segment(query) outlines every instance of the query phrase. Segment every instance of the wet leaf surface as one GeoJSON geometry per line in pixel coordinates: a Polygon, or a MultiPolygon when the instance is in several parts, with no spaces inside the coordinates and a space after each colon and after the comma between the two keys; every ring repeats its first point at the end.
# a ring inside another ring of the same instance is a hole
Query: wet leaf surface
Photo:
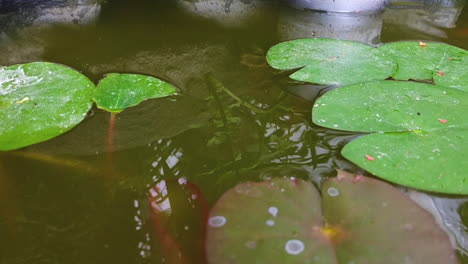
{"type": "Polygon", "coordinates": [[[387,183],[363,176],[356,176],[342,171],[338,177],[325,182],[322,187],[324,217],[331,231],[333,241],[336,247],[339,263],[378,263],[383,264],[406,263],[425,263],[430,264],[447,263],[458,263],[448,237],[439,227],[431,215],[420,207],[400,191],[387,183]]]}
{"type": "Polygon", "coordinates": [[[390,56],[398,63],[398,70],[392,77],[398,80],[407,80],[411,79],[416,80],[434,80],[436,84],[450,87],[462,90],[468,91],[467,83],[468,79],[468,60],[466,59],[468,55],[468,51],[447,44],[426,42],[404,41],[386,44],[378,48],[390,56]]]}
{"type": "Polygon", "coordinates": [[[153,77],[149,76],[134,74],[122,74],[112,73],[103,78],[98,85],[95,94],[94,92],[93,99],[99,108],[103,109],[110,112],[120,112],[129,107],[137,105],[143,101],[148,99],[164,97],[175,94],[178,90],[170,84],[153,77]]]}
{"type": "Polygon", "coordinates": [[[208,263],[336,263],[335,255],[328,238],[320,231],[323,226],[319,193],[312,184],[301,180],[284,178],[257,183],[245,183],[238,185],[224,194],[218,201],[210,213],[207,234],[207,251],[208,263]]]}
{"type": "Polygon", "coordinates": [[[69,130],[82,121],[85,117],[92,104],[91,98],[94,85],[89,79],[80,73],[68,67],[57,64],[42,62],[37,62],[26,64],[16,65],[0,68],[0,150],[12,150],[33,144],[53,138],[69,130]]]}
{"type": "Polygon", "coordinates": [[[424,210],[393,186],[377,180],[340,171],[337,177],[326,181],[322,187],[323,201],[314,185],[308,182],[287,178],[279,178],[257,183],[243,183],[226,192],[218,201],[210,213],[207,237],[207,254],[209,263],[348,263],[435,263],[458,263],[448,237],[438,226],[430,214],[424,210]]]}
{"type": "Polygon", "coordinates": [[[383,80],[393,75],[396,70],[396,65],[391,56],[384,53],[379,49],[358,42],[328,39],[300,39],[281,43],[271,48],[267,55],[267,61],[273,68],[283,70],[291,70],[300,69],[294,73],[289,77],[295,80],[323,84],[343,85],[361,82],[366,82],[376,80],[383,80]]]}
{"type": "Polygon", "coordinates": [[[342,130],[361,132],[378,132],[380,133],[362,137],[350,143],[343,149],[342,154],[348,159],[372,173],[387,180],[410,187],[437,192],[460,194],[468,194],[466,158],[468,154],[468,140],[467,136],[468,120],[463,110],[468,108],[468,94],[464,92],[439,86],[409,82],[386,81],[352,85],[340,88],[326,94],[317,101],[313,110],[313,121],[322,126],[342,130]]]}

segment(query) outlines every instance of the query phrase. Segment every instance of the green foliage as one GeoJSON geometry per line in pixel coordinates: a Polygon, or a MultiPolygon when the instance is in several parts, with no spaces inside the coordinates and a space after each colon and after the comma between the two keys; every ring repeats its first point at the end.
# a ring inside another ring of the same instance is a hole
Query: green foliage
{"type": "Polygon", "coordinates": [[[317,100],[313,110],[313,121],[322,126],[342,130],[361,132],[379,132],[358,139],[346,145],[342,152],[345,157],[372,173],[390,181],[415,188],[438,192],[468,194],[466,157],[468,148],[468,122],[465,111],[468,107],[468,93],[449,88],[420,83],[392,81],[382,81],[352,85],[333,90],[317,100]]]}
{"type": "Polygon", "coordinates": [[[322,200],[318,191],[311,183],[296,179],[280,178],[258,183],[243,183],[226,192],[218,201],[210,213],[207,232],[207,251],[208,263],[249,263],[254,258],[256,263],[380,263],[385,264],[410,262],[419,263],[456,263],[453,250],[447,236],[427,213],[397,189],[383,182],[361,176],[355,176],[340,171],[338,177],[325,182],[322,187],[322,200]]]}
{"type": "Polygon", "coordinates": [[[396,65],[389,55],[376,48],[361,43],[349,41],[328,39],[300,39],[281,43],[271,48],[267,55],[267,61],[274,69],[287,70],[301,69],[290,76],[292,79],[320,84],[329,84],[342,85],[375,80],[382,80],[391,76],[396,70],[396,65]]]}
{"type": "Polygon", "coordinates": [[[323,84],[332,83],[347,85],[326,94],[316,102],[313,111],[313,120],[316,124],[333,129],[358,132],[377,132],[379,133],[360,138],[347,145],[342,152],[343,156],[374,174],[393,182],[415,188],[438,192],[461,194],[468,194],[468,177],[465,172],[468,168],[466,161],[468,154],[468,123],[465,112],[468,106],[468,51],[446,44],[409,41],[390,43],[377,48],[373,48],[360,44],[338,40],[322,39],[304,39],[277,44],[270,51],[266,58],[275,69],[293,69],[306,66],[291,76],[293,79],[323,84]],[[432,82],[437,85],[408,82],[382,81],[391,75],[396,80],[414,80],[432,82]],[[328,81],[319,81],[324,75],[328,81]],[[388,74],[375,74],[379,70],[388,74]],[[343,79],[347,81],[329,81],[343,79]]]}
{"type": "Polygon", "coordinates": [[[176,94],[177,91],[175,87],[168,83],[153,77],[149,76],[134,74],[122,74],[112,73],[103,78],[98,85],[96,91],[93,96],[93,99],[99,108],[103,109],[110,112],[120,112],[129,107],[137,105],[143,101],[148,99],[165,97],[171,95],[176,94]]]}
{"type": "Polygon", "coordinates": [[[42,62],[29,63],[0,68],[0,150],[4,151],[16,149],[50,139],[68,131],[84,119],[92,104],[91,97],[94,85],[91,81],[80,73],[68,67],[57,64],[42,62]]]}
{"type": "Polygon", "coordinates": [[[401,42],[390,43],[382,46],[379,49],[390,55],[392,59],[396,61],[398,65],[398,69],[392,77],[397,80],[434,80],[435,84],[446,86],[466,91],[468,91],[468,51],[449,45],[441,43],[431,43],[405,41],[401,42]]]}

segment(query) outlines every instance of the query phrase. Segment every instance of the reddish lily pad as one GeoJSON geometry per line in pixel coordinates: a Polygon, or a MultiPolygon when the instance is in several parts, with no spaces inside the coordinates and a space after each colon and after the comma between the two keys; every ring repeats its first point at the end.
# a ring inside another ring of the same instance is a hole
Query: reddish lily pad
{"type": "Polygon", "coordinates": [[[207,239],[207,253],[208,263],[250,263],[254,262],[258,264],[267,263],[336,263],[335,255],[329,240],[321,231],[323,224],[319,193],[312,184],[301,180],[283,178],[270,181],[255,183],[250,182],[241,184],[226,192],[219,200],[211,211],[208,222],[207,239]]]}
{"type": "Polygon", "coordinates": [[[443,264],[458,263],[448,236],[437,224],[432,216],[400,191],[387,183],[363,176],[357,176],[344,172],[340,172],[338,177],[327,181],[322,185],[324,216],[337,249],[338,263],[374,263],[385,264],[406,263],[443,264]]]}
{"type": "Polygon", "coordinates": [[[340,171],[338,177],[325,182],[322,188],[323,201],[321,206],[319,193],[311,183],[301,180],[280,178],[258,183],[243,183],[226,192],[218,201],[210,213],[207,230],[207,251],[208,263],[313,263],[317,264],[334,263],[377,263],[381,264],[406,263],[445,264],[458,263],[448,237],[437,225],[432,216],[394,187],[386,183],[361,176],[355,176],[340,171]]]}

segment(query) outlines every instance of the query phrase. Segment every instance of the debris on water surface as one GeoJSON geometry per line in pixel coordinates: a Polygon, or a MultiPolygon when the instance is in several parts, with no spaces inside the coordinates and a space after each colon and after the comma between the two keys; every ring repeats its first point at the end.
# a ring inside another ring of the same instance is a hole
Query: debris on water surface
{"type": "Polygon", "coordinates": [[[443,77],[441,76],[445,76],[445,74],[441,71],[437,71],[437,75],[443,77]]]}
{"type": "Polygon", "coordinates": [[[25,102],[30,100],[29,97],[27,97],[23,98],[23,99],[16,102],[17,104],[21,104],[25,102]]]}
{"type": "Polygon", "coordinates": [[[443,124],[447,123],[447,119],[439,119],[439,122],[443,124]]]}
{"type": "Polygon", "coordinates": [[[360,182],[364,180],[364,176],[362,175],[355,175],[353,179],[353,183],[360,182]]]}

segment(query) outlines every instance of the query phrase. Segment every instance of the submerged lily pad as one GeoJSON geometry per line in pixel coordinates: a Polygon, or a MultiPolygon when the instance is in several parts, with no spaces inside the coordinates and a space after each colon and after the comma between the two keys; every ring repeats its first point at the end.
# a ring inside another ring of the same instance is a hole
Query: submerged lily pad
{"type": "Polygon", "coordinates": [[[281,43],[271,48],[267,55],[267,61],[273,68],[283,70],[289,70],[300,69],[289,77],[295,80],[310,82],[320,84],[328,84],[341,85],[378,80],[383,80],[393,75],[396,70],[396,65],[391,56],[377,48],[357,42],[341,40],[327,39],[300,39],[281,43]]]}
{"type": "Polygon", "coordinates": [[[90,80],[80,73],[68,67],[62,65],[44,62],[35,62],[5,67],[0,67],[0,150],[4,151],[16,149],[53,138],[69,130],[82,121],[91,107],[92,103],[91,98],[94,86],[90,80]]]}
{"type": "Polygon", "coordinates": [[[380,263],[384,264],[403,263],[422,263],[433,264],[457,262],[448,237],[437,225],[431,215],[419,207],[401,192],[390,185],[380,181],[339,171],[338,178],[324,182],[322,189],[323,201],[314,185],[303,180],[280,178],[258,183],[243,183],[226,192],[218,201],[210,213],[207,232],[207,251],[208,263],[256,263],[314,263],[318,264],[335,263],[380,263]]]}
{"type": "Polygon", "coordinates": [[[351,85],[334,90],[326,94],[316,101],[313,111],[313,120],[316,124],[334,129],[359,132],[378,132],[378,134],[365,136],[346,145],[342,152],[345,157],[376,175],[393,182],[414,188],[438,192],[461,194],[468,194],[468,176],[466,172],[468,168],[466,161],[468,154],[468,122],[465,111],[468,107],[468,93],[444,87],[412,82],[388,81],[351,85]]]}
{"type": "Polygon", "coordinates": [[[338,177],[327,181],[322,186],[324,218],[328,226],[327,230],[336,246],[339,263],[376,263],[383,264],[406,263],[423,263],[427,264],[446,263],[457,263],[455,255],[448,236],[437,224],[433,217],[400,191],[388,184],[374,179],[339,171],[338,177]]]}
{"type": "Polygon", "coordinates": [[[135,74],[122,74],[112,73],[103,78],[98,85],[93,98],[99,108],[103,109],[109,112],[113,112],[117,113],[122,111],[129,107],[137,105],[143,101],[148,99],[165,97],[176,93],[177,91],[175,87],[168,83],[150,76],[135,74]]]}
{"type": "Polygon", "coordinates": [[[430,43],[410,41],[403,41],[401,42],[396,42],[383,45],[379,49],[392,57],[398,64],[398,70],[392,77],[398,80],[430,80],[434,79],[435,83],[439,85],[447,86],[462,90],[468,91],[468,59],[466,59],[468,55],[468,51],[463,49],[446,44],[440,43],[430,43]]]}
{"type": "Polygon", "coordinates": [[[226,192],[218,201],[210,213],[207,231],[207,255],[208,263],[277,263],[337,263],[335,255],[329,240],[321,231],[323,224],[319,193],[312,184],[301,180],[287,179],[275,179],[275,180],[257,183],[243,183],[226,192]]]}

